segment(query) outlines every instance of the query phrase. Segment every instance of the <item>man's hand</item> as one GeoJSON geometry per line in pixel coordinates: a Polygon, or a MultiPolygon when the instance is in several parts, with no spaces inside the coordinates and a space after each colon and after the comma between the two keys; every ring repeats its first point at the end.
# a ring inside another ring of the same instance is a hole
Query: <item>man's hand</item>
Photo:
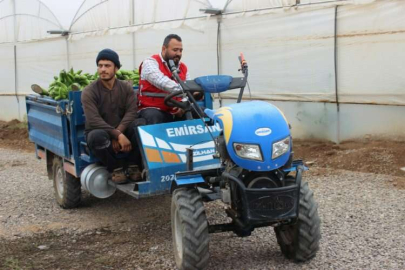
{"type": "Polygon", "coordinates": [[[203,100],[204,98],[204,93],[202,92],[195,92],[194,91],[193,96],[197,101],[199,100],[203,100]]]}
{"type": "Polygon", "coordinates": [[[120,148],[121,151],[123,152],[127,152],[131,151],[132,147],[131,143],[125,135],[121,133],[118,137],[118,141],[120,148]]]}
{"type": "Polygon", "coordinates": [[[179,118],[183,116],[184,112],[184,110],[180,108],[176,107],[173,108],[173,112],[172,114],[179,118]]]}
{"type": "Polygon", "coordinates": [[[112,142],[112,146],[115,153],[118,153],[120,150],[120,143],[119,145],[118,140],[113,139],[112,142]]]}

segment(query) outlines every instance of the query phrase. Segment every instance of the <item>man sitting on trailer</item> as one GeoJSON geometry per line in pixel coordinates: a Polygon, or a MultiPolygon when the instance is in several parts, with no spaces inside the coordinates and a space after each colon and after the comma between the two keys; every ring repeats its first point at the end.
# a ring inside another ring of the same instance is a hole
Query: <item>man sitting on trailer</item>
{"type": "Polygon", "coordinates": [[[135,134],[137,125],[145,123],[138,123],[144,119],[137,119],[137,108],[135,92],[129,83],[116,79],[115,75],[121,66],[118,54],[114,51],[110,49],[101,50],[96,58],[97,70],[100,78],[87,86],[83,91],[81,99],[86,120],[85,125],[85,134],[88,147],[112,175],[112,181],[118,184],[125,183],[129,180],[138,181],[141,177],[140,170],[141,162],[141,158],[135,134]],[[126,159],[118,158],[117,154],[122,152],[127,154],[126,159]]]}
{"type": "MultiPolygon", "coordinates": [[[[177,34],[169,34],[164,40],[161,53],[152,56],[144,60],[139,67],[140,79],[139,83],[138,102],[138,112],[140,116],[145,119],[148,125],[153,124],[170,122],[178,120],[184,120],[184,109],[169,107],[164,104],[164,97],[172,92],[181,90],[180,86],[174,80],[169,66],[168,65],[169,60],[173,60],[177,67],[179,76],[181,80],[189,80],[190,76],[186,65],[180,61],[183,49],[182,44],[182,40],[177,34]]],[[[196,97],[198,98],[198,93],[196,93],[196,97]]]]}

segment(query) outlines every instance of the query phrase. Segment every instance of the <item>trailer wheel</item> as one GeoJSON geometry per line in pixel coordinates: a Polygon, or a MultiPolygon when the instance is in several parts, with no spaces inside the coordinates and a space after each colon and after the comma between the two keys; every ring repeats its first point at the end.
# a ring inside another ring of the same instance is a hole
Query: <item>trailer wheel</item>
{"type": "Polygon", "coordinates": [[[73,208],[77,207],[80,203],[81,199],[81,184],[79,179],[66,172],[63,167],[63,163],[61,159],[56,156],[53,161],[52,171],[53,173],[53,181],[55,197],[57,202],[62,208],[67,209],[73,208]]]}
{"type": "Polygon", "coordinates": [[[209,239],[208,224],[204,206],[200,195],[197,190],[193,189],[180,188],[175,190],[172,197],[171,210],[171,221],[173,246],[176,264],[180,270],[195,269],[204,269],[208,266],[209,258],[209,239]]]}
{"type": "Polygon", "coordinates": [[[321,237],[320,228],[320,220],[317,209],[317,204],[314,199],[312,190],[310,190],[307,182],[302,182],[300,191],[299,214],[297,222],[292,225],[284,225],[276,227],[275,231],[278,243],[284,256],[297,262],[301,262],[306,261],[314,257],[319,248],[319,242],[321,237]]]}

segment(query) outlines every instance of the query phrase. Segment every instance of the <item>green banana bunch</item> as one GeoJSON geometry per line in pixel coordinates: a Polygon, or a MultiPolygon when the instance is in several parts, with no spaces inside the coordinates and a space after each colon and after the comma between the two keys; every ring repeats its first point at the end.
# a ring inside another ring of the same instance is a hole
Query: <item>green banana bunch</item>
{"type": "MultiPolygon", "coordinates": [[[[84,89],[88,85],[99,78],[98,71],[94,75],[87,73],[83,73],[83,71],[79,70],[75,72],[72,67],[68,72],[64,69],[59,72],[59,76],[54,76],[54,81],[50,83],[48,90],[37,85],[34,85],[31,87],[33,91],[44,96],[48,96],[56,100],[67,99],[69,91],[78,91],[84,89]]],[[[123,80],[132,81],[134,87],[139,85],[139,73],[137,69],[135,70],[119,70],[116,74],[117,79],[123,80]]]]}
{"type": "Polygon", "coordinates": [[[31,87],[33,91],[40,94],[44,96],[48,96],[56,100],[67,99],[69,91],[76,91],[81,90],[95,80],[94,76],[87,73],[82,74],[82,70],[75,72],[72,67],[68,72],[64,69],[60,71],[58,76],[54,76],[54,81],[50,83],[49,88],[45,89],[37,85],[34,85],[31,87]]]}
{"type": "Polygon", "coordinates": [[[123,80],[132,81],[134,87],[139,85],[139,73],[138,69],[134,69],[136,70],[118,70],[116,74],[117,79],[123,80]]]}

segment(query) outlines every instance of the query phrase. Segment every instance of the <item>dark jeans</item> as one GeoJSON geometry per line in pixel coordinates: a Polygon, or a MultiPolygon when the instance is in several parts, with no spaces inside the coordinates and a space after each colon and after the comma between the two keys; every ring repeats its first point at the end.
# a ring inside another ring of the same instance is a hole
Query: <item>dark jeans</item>
{"type": "Polygon", "coordinates": [[[132,146],[132,150],[128,153],[120,153],[116,154],[113,149],[111,140],[110,136],[107,131],[100,129],[96,129],[89,132],[86,136],[87,145],[96,158],[97,157],[104,166],[106,166],[108,171],[112,172],[115,168],[126,167],[129,165],[138,165],[142,170],[142,160],[136,137],[137,127],[146,124],[145,120],[141,118],[138,118],[128,126],[124,133],[124,134],[130,141],[132,146]]]}
{"type": "Polygon", "coordinates": [[[175,116],[167,112],[158,109],[152,108],[146,108],[139,111],[139,117],[140,117],[146,120],[146,124],[149,125],[163,123],[171,122],[175,121],[175,116]]]}
{"type": "MultiPolygon", "coordinates": [[[[185,114],[181,117],[177,117],[167,112],[158,109],[152,108],[144,108],[146,109],[142,109],[139,113],[139,117],[140,117],[146,120],[146,124],[149,125],[155,124],[172,122],[177,121],[181,121],[186,120],[185,114]]],[[[192,115],[194,120],[195,119],[199,119],[199,116],[193,111],[192,115]]],[[[203,107],[202,110],[204,109],[203,107]]]]}

